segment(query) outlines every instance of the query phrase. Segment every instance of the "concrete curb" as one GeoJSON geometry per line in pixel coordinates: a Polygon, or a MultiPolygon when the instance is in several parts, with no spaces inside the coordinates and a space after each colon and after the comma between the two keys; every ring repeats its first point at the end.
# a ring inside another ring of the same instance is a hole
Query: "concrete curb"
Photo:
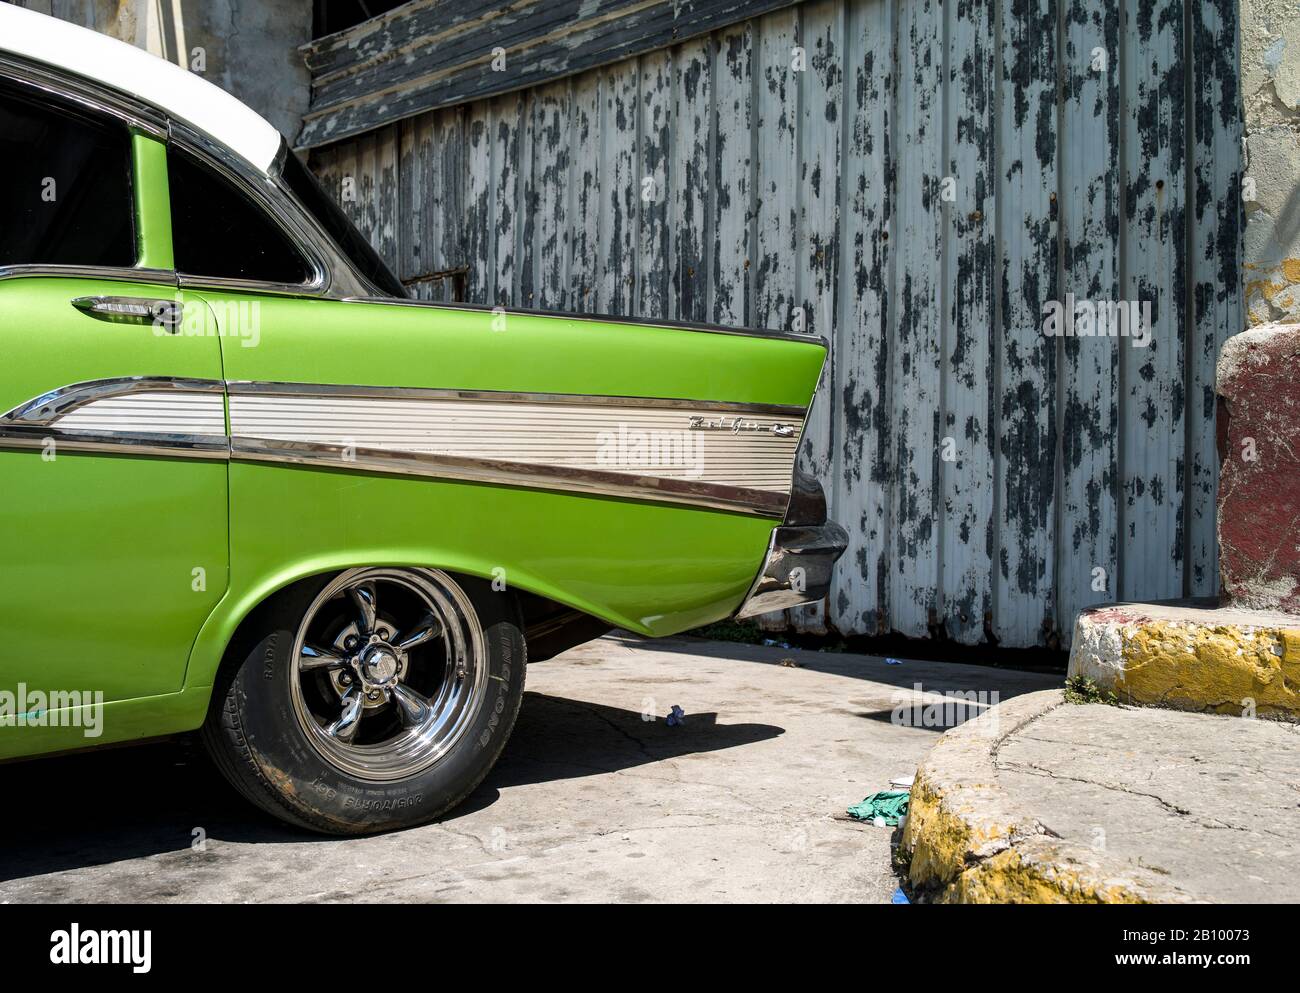
{"type": "Polygon", "coordinates": [[[1068,675],[1089,677],[1125,703],[1199,712],[1296,720],[1300,714],[1300,617],[1291,614],[1220,607],[1202,602],[1109,605],[1082,610],[1076,623],[1068,675]]]}
{"type": "Polygon", "coordinates": [[[1186,903],[1198,901],[1155,875],[1081,845],[1051,836],[1031,812],[1022,808],[999,786],[995,758],[1003,741],[1064,702],[1061,690],[1047,690],[1015,697],[943,734],[919,768],[913,785],[908,817],[902,830],[902,848],[910,854],[909,879],[919,898],[942,903],[1186,903]]]}

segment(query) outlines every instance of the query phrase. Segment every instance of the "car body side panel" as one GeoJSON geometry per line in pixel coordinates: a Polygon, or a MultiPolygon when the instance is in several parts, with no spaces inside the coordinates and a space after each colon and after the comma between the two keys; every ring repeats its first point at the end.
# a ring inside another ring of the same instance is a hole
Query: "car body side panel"
{"type": "MultiPolygon", "coordinates": [[[[54,439],[38,448],[0,445],[0,491],[5,497],[0,520],[0,626],[8,647],[0,651],[0,686],[14,692],[22,683],[32,692],[101,694],[105,703],[174,694],[183,687],[188,659],[197,631],[226,591],[228,554],[227,464],[223,461],[66,450],[54,439]]],[[[207,308],[166,285],[104,279],[26,276],[0,280],[1,414],[70,383],[133,375],[147,368],[162,376],[220,379],[220,355],[215,333],[192,336],[159,335],[149,324],[97,319],[73,307],[69,301],[84,296],[183,298],[199,317],[207,308]]],[[[68,735],[37,720],[22,726],[0,726],[0,756],[47,751],[68,735]]],[[[38,701],[27,708],[35,711],[54,704],[38,701]]]]}
{"type": "MultiPolygon", "coordinates": [[[[772,517],[636,499],[308,466],[241,462],[237,453],[230,466],[232,567],[230,596],[218,606],[195,646],[189,681],[209,682],[240,619],[269,594],[302,577],[360,565],[426,565],[502,580],[506,586],[545,596],[628,629],[651,635],[672,634],[734,612],[755,578],[776,522],[772,517]]],[[[246,296],[202,291],[221,319],[255,319],[257,328],[222,326],[226,380],[639,397],[807,406],[814,391],[825,353],[819,344],[625,324],[353,302],[257,298],[252,312],[246,296]]]]}
{"type": "MultiPolygon", "coordinates": [[[[257,336],[224,334],[226,379],[289,382],[669,398],[808,406],[826,353],[820,344],[794,339],[746,337],[666,327],[488,311],[260,296],[257,336]]],[[[230,306],[250,297],[203,291],[221,316],[231,313],[230,306]]]]}

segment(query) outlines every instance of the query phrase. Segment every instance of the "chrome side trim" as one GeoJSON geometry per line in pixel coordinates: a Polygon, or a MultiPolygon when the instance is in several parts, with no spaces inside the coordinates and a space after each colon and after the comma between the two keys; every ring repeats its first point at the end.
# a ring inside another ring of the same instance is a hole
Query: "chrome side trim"
{"type": "Polygon", "coordinates": [[[744,411],[755,417],[788,417],[802,427],[802,408],[656,398],[629,398],[428,389],[238,382],[229,384],[232,435],[227,435],[223,381],[169,377],[125,377],[69,385],[33,399],[0,416],[0,448],[43,449],[50,441],[64,451],[244,460],[456,480],[687,505],[780,518],[789,504],[788,474],[796,439],[767,434],[713,434],[701,438],[714,479],[699,479],[670,467],[655,475],[632,466],[606,470],[592,458],[593,432],[626,422],[641,431],[686,424],[693,413],[703,410],[744,411]],[[485,431],[486,458],[478,454],[474,431],[485,431]],[[365,400],[377,401],[373,413],[365,400]]]}
{"type": "Polygon", "coordinates": [[[231,442],[231,459],[367,471],[541,489],[551,489],[639,500],[682,504],[779,517],[783,514],[789,497],[783,493],[658,477],[635,476],[623,473],[549,466],[490,459],[472,459],[429,453],[385,450],[310,442],[234,437],[231,442]]]}
{"type": "Polygon", "coordinates": [[[427,388],[241,381],[233,380],[227,383],[228,392],[233,396],[340,397],[391,399],[483,401],[497,403],[566,404],[581,406],[659,407],[676,409],[726,412],[803,419],[807,410],[801,406],[722,401],[597,395],[427,388]]]}
{"type": "Polygon", "coordinates": [[[0,416],[0,428],[10,424],[26,426],[48,426],[76,410],[99,401],[142,393],[160,393],[175,392],[219,394],[225,390],[222,381],[168,377],[122,377],[72,384],[43,394],[0,416]]]}
{"type": "Polygon", "coordinates": [[[56,451],[144,456],[179,457],[227,461],[230,451],[228,439],[224,436],[156,433],[136,434],[113,431],[70,431],[47,426],[0,423],[0,449],[43,449],[52,442],[56,451]]]}
{"type": "Polygon", "coordinates": [[[230,387],[229,413],[232,438],[304,443],[440,456],[447,459],[486,460],[561,472],[586,471],[639,479],[670,479],[778,493],[787,498],[803,414],[715,411],[693,401],[645,402],[637,398],[600,397],[595,403],[579,396],[408,389],[399,391],[344,387],[338,390],[288,389],[279,384],[266,391],[248,391],[236,384],[230,387]],[[734,430],[699,430],[701,424],[736,426],[734,430]]]}

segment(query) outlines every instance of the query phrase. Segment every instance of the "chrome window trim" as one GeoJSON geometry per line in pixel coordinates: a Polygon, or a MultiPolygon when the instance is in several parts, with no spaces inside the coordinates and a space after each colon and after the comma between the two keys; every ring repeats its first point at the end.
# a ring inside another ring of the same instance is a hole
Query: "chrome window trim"
{"type": "Polygon", "coordinates": [[[618,396],[594,394],[572,394],[407,387],[320,384],[227,380],[227,391],[232,395],[322,396],[387,399],[443,399],[513,403],[571,405],[587,407],[596,406],[626,406],[657,407],[804,419],[807,410],[801,406],[673,398],[618,396]]]}
{"type": "Polygon", "coordinates": [[[178,287],[177,276],[173,271],[140,267],[120,267],[54,264],[50,263],[25,263],[0,267],[0,280],[16,278],[45,276],[55,278],[92,279],[146,283],[178,287]]]}
{"type": "MultiPolygon", "coordinates": [[[[326,296],[335,288],[338,296],[371,292],[376,289],[355,274],[343,259],[342,254],[279,180],[278,174],[289,148],[285,142],[272,167],[274,174],[270,176],[196,129],[142,101],[69,72],[7,53],[0,54],[0,76],[20,84],[110,115],[152,138],[184,148],[215,169],[277,224],[303,256],[313,276],[303,284],[285,284],[178,273],[169,280],[179,286],[299,296],[326,296]]],[[[0,272],[0,277],[27,274],[0,272]]]]}
{"type": "Polygon", "coordinates": [[[109,379],[87,381],[68,385],[34,398],[4,414],[0,419],[0,426],[50,426],[61,417],[97,401],[139,393],[180,392],[225,393],[222,381],[173,377],[121,377],[109,379]]]}
{"type": "Polygon", "coordinates": [[[26,86],[79,104],[88,109],[108,114],[123,122],[128,126],[157,139],[165,140],[167,136],[167,118],[161,111],[90,79],[4,51],[0,56],[0,76],[26,86]]]}
{"type": "Polygon", "coordinates": [[[311,272],[310,279],[297,285],[250,279],[208,276],[186,272],[178,268],[178,283],[185,288],[262,292],[299,296],[326,296],[333,284],[332,270],[319,244],[307,232],[300,207],[286,197],[284,190],[278,182],[255,168],[233,152],[181,121],[169,120],[169,143],[193,155],[229,183],[277,226],[299,253],[311,272]]]}
{"type": "Polygon", "coordinates": [[[783,493],[689,481],[585,469],[573,469],[491,459],[470,459],[426,453],[407,452],[310,442],[276,440],[236,436],[231,439],[231,459],[366,471],[537,489],[547,489],[653,502],[682,504],[780,518],[784,513],[789,496],[783,493]]]}

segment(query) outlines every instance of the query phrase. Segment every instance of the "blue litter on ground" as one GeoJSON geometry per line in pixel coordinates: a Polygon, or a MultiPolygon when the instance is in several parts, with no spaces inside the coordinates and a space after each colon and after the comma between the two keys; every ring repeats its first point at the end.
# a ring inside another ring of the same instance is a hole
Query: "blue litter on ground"
{"type": "Polygon", "coordinates": [[[900,887],[897,887],[889,902],[892,904],[910,904],[910,902],[906,895],[900,887]]]}
{"type": "Polygon", "coordinates": [[[673,727],[685,723],[685,715],[679,705],[673,705],[669,714],[667,715],[666,722],[669,727],[673,727]]]}
{"type": "Polygon", "coordinates": [[[894,658],[888,658],[888,657],[884,659],[886,665],[901,665],[902,661],[898,659],[894,658]]]}

